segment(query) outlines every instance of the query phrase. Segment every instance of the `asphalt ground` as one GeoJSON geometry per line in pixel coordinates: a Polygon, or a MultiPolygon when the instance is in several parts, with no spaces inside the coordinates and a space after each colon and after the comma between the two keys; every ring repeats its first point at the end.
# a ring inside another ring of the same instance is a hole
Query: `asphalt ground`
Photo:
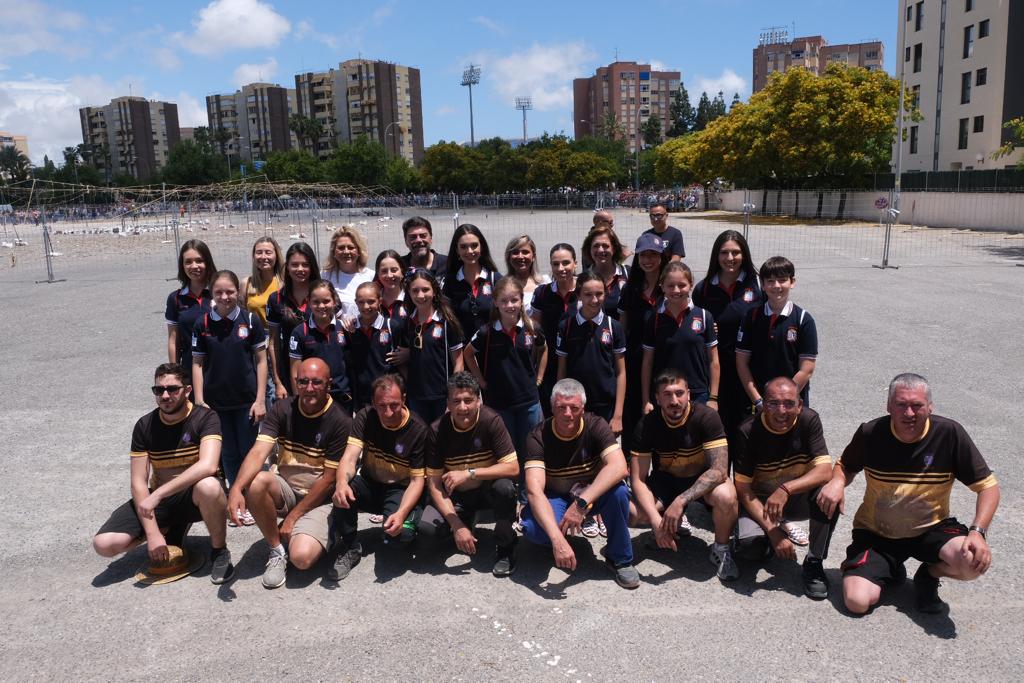
{"type": "MultiPolygon", "coordinates": [[[[340,586],[323,583],[324,564],[302,573],[291,569],[286,587],[269,592],[259,584],[267,549],[256,528],[228,529],[237,578],[220,588],[209,583],[208,566],[197,575],[169,585],[141,587],[132,578],[146,558],[142,548],[111,562],[92,553],[90,539],[112,510],[129,496],[128,447],[133,422],[154,406],[148,388],[153,368],[165,359],[163,306],[174,272],[173,246],[159,234],[55,236],[55,276],[67,281],[47,285],[37,237],[28,229],[14,268],[0,251],[0,344],[0,442],[6,446],[0,594],[0,677],[4,680],[235,680],[262,679],[303,680],[1017,680],[1024,624],[1019,578],[1024,547],[1019,450],[1024,294],[1024,243],[1014,236],[896,230],[889,270],[870,267],[880,262],[882,228],[868,224],[816,226],[751,226],[751,244],[758,263],[773,253],[792,255],[798,268],[793,299],[816,316],[821,346],[810,402],[821,414],[830,450],[837,458],[859,423],[883,414],[887,381],[901,371],[921,372],[931,380],[937,412],[964,423],[1001,482],[1003,498],[989,535],[995,558],[989,574],[973,583],[944,582],[941,592],[950,612],[932,617],[914,611],[912,584],[889,590],[871,615],[854,619],[841,608],[839,569],[864,480],[853,483],[825,565],[833,587],[832,599],[816,603],[803,596],[798,565],[775,560],[763,565],[741,564],[742,578],[729,586],[718,582],[707,559],[711,519],[698,508],[690,516],[697,529],[676,554],[653,550],[649,531],[634,530],[640,590],[622,591],[600,561],[601,539],[574,541],[581,566],[572,575],[553,568],[549,551],[521,543],[519,569],[509,581],[490,576],[490,530],[480,529],[481,555],[471,559],[454,552],[452,545],[421,539],[411,554],[380,547],[378,532],[361,516],[365,559],[340,586]]],[[[471,211],[460,217],[482,226],[496,252],[520,231],[535,235],[542,258],[555,240],[579,244],[590,221],[586,212],[471,211]]],[[[702,277],[713,237],[736,218],[685,216],[671,221],[685,231],[690,265],[702,277]]],[[[211,243],[218,266],[246,270],[251,235],[214,225],[196,233],[211,243]]],[[[402,245],[397,214],[389,222],[366,216],[371,251],[402,245]]],[[[618,231],[630,244],[647,222],[642,213],[616,211],[618,231]]],[[[975,496],[957,484],[952,497],[953,513],[969,523],[975,496]]],[[[445,250],[452,227],[451,215],[434,213],[438,249],[445,250]]],[[[207,534],[200,524],[190,534],[188,548],[205,553],[207,534]]],[[[275,226],[280,239],[304,229],[275,226]]]]}

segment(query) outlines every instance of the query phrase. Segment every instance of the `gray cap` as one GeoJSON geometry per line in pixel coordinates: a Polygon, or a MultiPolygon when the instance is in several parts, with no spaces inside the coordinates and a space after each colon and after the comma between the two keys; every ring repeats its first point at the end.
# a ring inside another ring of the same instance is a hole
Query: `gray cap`
{"type": "Polygon", "coordinates": [[[636,245],[635,252],[640,253],[644,251],[653,251],[659,253],[663,253],[666,247],[665,242],[661,237],[649,232],[644,232],[638,239],[636,245]]]}

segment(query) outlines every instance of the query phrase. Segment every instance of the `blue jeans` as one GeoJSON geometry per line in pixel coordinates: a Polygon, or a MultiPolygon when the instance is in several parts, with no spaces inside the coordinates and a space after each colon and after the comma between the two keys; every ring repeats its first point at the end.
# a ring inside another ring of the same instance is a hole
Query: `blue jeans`
{"type": "Polygon", "coordinates": [[[540,403],[538,402],[526,407],[499,411],[498,412],[511,438],[520,464],[520,474],[518,478],[519,492],[519,503],[526,504],[526,492],[523,465],[526,459],[527,441],[529,435],[533,428],[544,420],[543,412],[540,403]]]}
{"type": "Polygon", "coordinates": [[[407,405],[410,410],[415,413],[429,426],[446,412],[447,405],[446,398],[430,399],[422,399],[410,397],[407,400],[407,405]]]}
{"type": "MultiPolygon", "coordinates": [[[[629,494],[625,484],[620,482],[594,502],[591,513],[600,514],[608,532],[606,557],[616,567],[632,563],[633,557],[632,543],[628,525],[629,505],[629,494]]],[[[534,517],[532,512],[528,506],[523,512],[522,524],[524,537],[535,545],[551,546],[550,538],[534,517]]],[[[560,523],[567,509],[573,502],[569,494],[547,497],[554,513],[556,524],[560,523]]]]}
{"type": "Polygon", "coordinates": [[[221,466],[226,482],[230,486],[236,478],[242,462],[255,442],[258,432],[258,425],[254,425],[249,418],[249,408],[230,410],[216,410],[220,421],[222,437],[221,454],[221,466]]]}
{"type": "Polygon", "coordinates": [[[706,392],[691,392],[691,397],[690,397],[693,402],[702,404],[706,405],[710,397],[710,392],[704,391],[706,392]]]}

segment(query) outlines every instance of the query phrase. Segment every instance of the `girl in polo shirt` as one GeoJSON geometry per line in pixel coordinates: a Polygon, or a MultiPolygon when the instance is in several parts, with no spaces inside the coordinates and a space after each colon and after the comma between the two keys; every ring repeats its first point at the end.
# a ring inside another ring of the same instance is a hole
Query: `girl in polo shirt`
{"type": "Polygon", "coordinates": [[[295,242],[288,248],[285,258],[285,269],[282,288],[268,297],[267,310],[267,318],[271,342],[269,346],[270,364],[275,386],[276,399],[283,399],[295,393],[290,380],[290,369],[287,362],[289,341],[296,325],[300,324],[307,313],[309,285],[319,271],[316,257],[311,247],[303,242],[295,242]]]}
{"type": "Polygon", "coordinates": [[[652,380],[667,368],[672,368],[683,374],[689,387],[691,400],[705,404],[717,410],[720,367],[717,348],[718,342],[714,327],[714,317],[703,309],[691,305],[690,298],[693,282],[692,271],[682,261],[672,261],[662,270],[661,287],[664,296],[661,304],[647,315],[644,327],[641,385],[644,392],[644,415],[652,410],[652,380]]]}
{"type": "MultiPolygon", "coordinates": [[[[567,243],[557,243],[550,250],[549,257],[553,281],[548,285],[538,287],[534,292],[530,308],[530,314],[535,324],[539,326],[547,340],[556,340],[559,325],[570,310],[575,311],[575,296],[577,260],[574,247],[567,243]]],[[[548,360],[539,392],[541,406],[545,416],[550,417],[551,413],[550,400],[552,388],[557,380],[558,364],[555,357],[549,354],[548,360]]]]}
{"type": "Polygon", "coordinates": [[[407,317],[388,317],[382,309],[381,288],[377,281],[361,284],[356,293],[356,304],[359,310],[359,316],[351,329],[345,332],[348,343],[347,363],[353,400],[353,413],[372,403],[372,383],[379,377],[388,373],[399,372],[403,377],[407,376],[406,364],[409,356],[408,341],[405,334],[407,317]]]}
{"type": "Polygon", "coordinates": [[[622,245],[613,229],[605,225],[599,225],[592,228],[585,239],[582,249],[583,267],[591,270],[598,275],[604,286],[605,290],[603,309],[606,314],[618,320],[618,307],[621,291],[628,278],[628,270],[622,263],[625,257],[622,245]]]}
{"type": "Polygon", "coordinates": [[[374,278],[374,272],[367,267],[368,253],[365,238],[353,226],[342,226],[333,233],[329,251],[321,277],[334,285],[341,302],[340,314],[347,320],[353,320],[357,315],[357,309],[355,305],[355,292],[359,285],[374,278]]]}
{"type": "Polygon", "coordinates": [[[477,379],[484,394],[484,403],[498,412],[510,434],[517,453],[522,457],[525,453],[527,437],[532,429],[543,420],[537,388],[543,376],[548,354],[543,333],[536,329],[525,312],[523,288],[514,277],[507,276],[497,282],[494,293],[495,305],[489,323],[475,332],[463,354],[466,367],[477,379]]]}
{"type": "Polygon", "coordinates": [[[192,378],[196,401],[200,405],[207,405],[219,415],[222,433],[221,466],[228,484],[233,482],[244,458],[254,443],[257,435],[257,426],[266,414],[265,394],[267,371],[266,341],[263,327],[258,317],[239,307],[239,281],[234,272],[225,270],[217,272],[212,282],[214,308],[196,323],[192,343],[192,378]]]}
{"type": "Polygon", "coordinates": [[[289,345],[290,375],[292,386],[296,386],[296,378],[302,361],[311,358],[318,358],[327,364],[331,378],[329,392],[334,400],[347,414],[351,414],[352,402],[346,359],[348,348],[342,322],[336,317],[341,304],[333,284],[326,280],[318,279],[311,284],[309,295],[309,316],[293,330],[289,345]]]}
{"type": "MultiPolygon", "coordinates": [[[[380,252],[375,261],[375,281],[379,286],[380,297],[378,310],[386,317],[404,319],[409,315],[405,305],[405,295],[403,285],[404,272],[401,263],[401,257],[396,251],[388,249],[380,252]]],[[[358,304],[358,299],[356,303],[361,316],[363,310],[358,304]]]]}
{"type": "Polygon", "coordinates": [[[626,384],[624,355],[626,343],[620,323],[604,313],[605,287],[600,276],[588,269],[577,280],[576,297],[580,304],[578,310],[571,310],[559,325],[556,352],[558,359],[558,380],[569,377],[582,383],[586,392],[586,410],[602,417],[608,421],[614,433],[622,433],[622,417],[626,384]]]}
{"type": "Polygon", "coordinates": [[[492,260],[487,242],[479,228],[471,224],[463,224],[456,229],[451,241],[447,264],[447,272],[442,285],[442,292],[448,299],[462,329],[467,335],[489,321],[493,302],[493,286],[501,276],[492,260]]]}
{"type": "MultiPolygon", "coordinates": [[[[241,282],[241,290],[244,308],[260,318],[265,330],[267,326],[266,310],[269,296],[280,289],[284,267],[284,255],[279,245],[273,237],[265,236],[257,239],[252,247],[252,273],[241,282]]],[[[275,393],[273,379],[273,372],[268,363],[268,384],[267,388],[268,406],[273,400],[275,393]]]]}
{"type": "Polygon", "coordinates": [[[212,296],[209,289],[212,277],[216,269],[209,247],[202,240],[187,240],[181,247],[179,252],[177,277],[182,287],[169,293],[166,302],[165,317],[167,328],[167,350],[169,362],[182,364],[189,371],[192,363],[191,344],[193,328],[197,320],[211,309],[212,296]]]}
{"type": "Polygon", "coordinates": [[[409,341],[409,365],[411,369],[407,389],[407,405],[429,425],[445,413],[447,399],[447,380],[450,375],[463,369],[463,358],[460,352],[463,346],[462,329],[452,310],[445,301],[435,278],[426,269],[418,268],[413,271],[406,284],[406,300],[413,306],[408,323],[407,337],[409,341]]]}

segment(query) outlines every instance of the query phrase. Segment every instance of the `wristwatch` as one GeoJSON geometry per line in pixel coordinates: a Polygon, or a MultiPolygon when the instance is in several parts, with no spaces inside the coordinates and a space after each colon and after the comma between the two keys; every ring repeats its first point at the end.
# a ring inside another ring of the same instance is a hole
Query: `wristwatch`
{"type": "Polygon", "coordinates": [[[469,479],[474,480],[476,480],[477,476],[476,475],[476,469],[474,468],[468,468],[469,479]]]}
{"type": "Polygon", "coordinates": [[[574,502],[577,508],[582,512],[588,512],[592,505],[583,498],[579,496],[574,496],[574,502]]]}
{"type": "Polygon", "coordinates": [[[976,525],[971,525],[969,528],[969,532],[974,531],[978,532],[983,538],[987,540],[987,528],[976,525]]]}

